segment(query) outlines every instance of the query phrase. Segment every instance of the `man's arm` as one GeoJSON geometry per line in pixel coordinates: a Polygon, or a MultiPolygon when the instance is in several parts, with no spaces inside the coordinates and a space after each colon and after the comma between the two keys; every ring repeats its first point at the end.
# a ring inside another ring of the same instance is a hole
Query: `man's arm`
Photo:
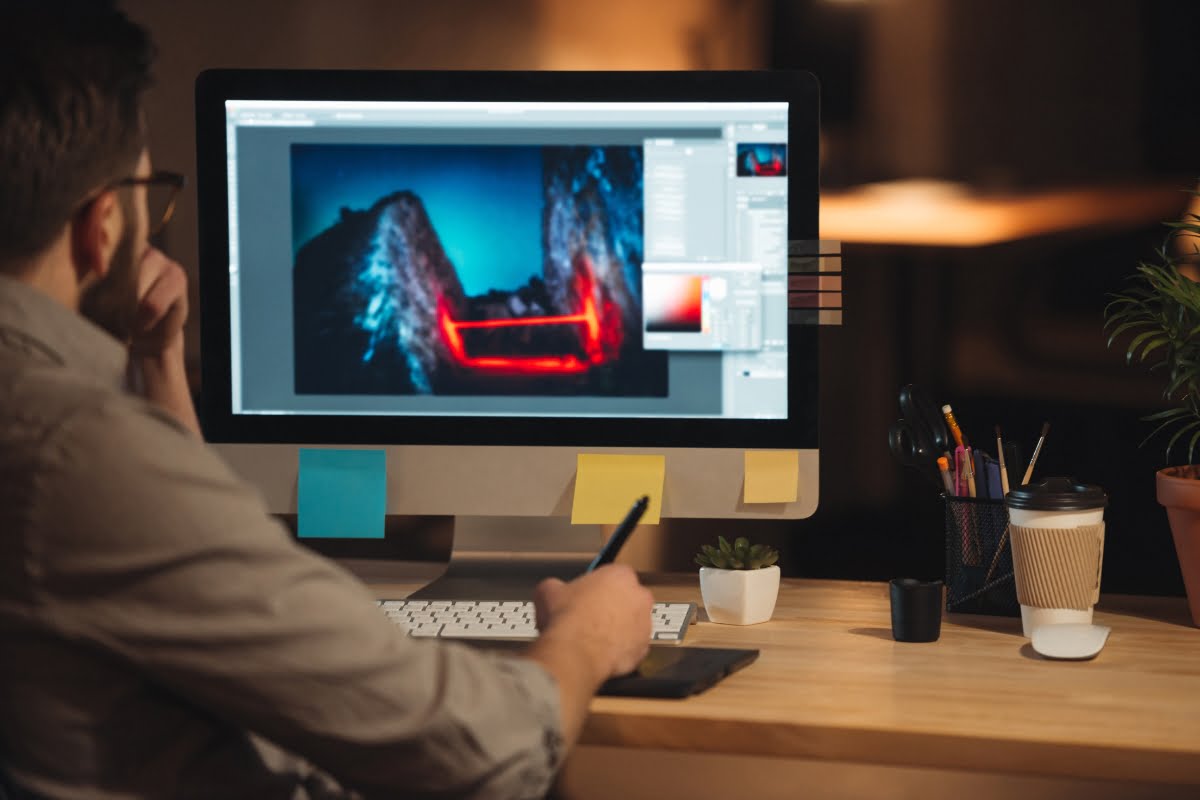
{"type": "Polygon", "coordinates": [[[591,699],[601,684],[609,678],[631,672],[649,649],[653,598],[649,590],[641,586],[634,571],[625,565],[609,565],[568,583],[555,579],[546,580],[538,587],[535,601],[541,634],[526,655],[542,665],[558,682],[564,737],[569,746],[576,741],[586,718],[591,699]]]}
{"type": "Polygon", "coordinates": [[[188,315],[187,284],[186,274],[181,265],[169,259],[158,249],[150,247],[142,259],[138,288],[138,314],[130,347],[130,367],[136,374],[137,389],[148,400],[166,411],[200,438],[201,432],[191,395],[186,372],[183,328],[188,315]]]}
{"type": "Polygon", "coordinates": [[[45,617],[63,637],[115,655],[135,673],[164,688],[163,703],[179,702],[164,718],[178,718],[186,708],[258,733],[369,794],[537,797],[545,793],[564,753],[558,686],[544,668],[525,658],[498,658],[458,646],[410,639],[379,612],[365,587],[342,569],[297,545],[204,444],[118,397],[107,407],[89,410],[68,421],[48,445],[34,513],[40,542],[31,567],[45,617]]]}

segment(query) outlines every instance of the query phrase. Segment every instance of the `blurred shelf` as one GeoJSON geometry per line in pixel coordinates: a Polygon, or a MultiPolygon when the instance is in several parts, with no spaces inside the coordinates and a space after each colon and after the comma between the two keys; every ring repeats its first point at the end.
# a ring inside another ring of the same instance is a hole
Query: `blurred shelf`
{"type": "Polygon", "coordinates": [[[1129,184],[1098,187],[1079,187],[1006,195],[978,195],[957,184],[928,181],[898,181],[821,194],[820,238],[850,243],[947,247],[980,247],[1040,236],[1095,230],[1125,230],[1179,217],[1190,197],[1180,184],[1129,184]]]}

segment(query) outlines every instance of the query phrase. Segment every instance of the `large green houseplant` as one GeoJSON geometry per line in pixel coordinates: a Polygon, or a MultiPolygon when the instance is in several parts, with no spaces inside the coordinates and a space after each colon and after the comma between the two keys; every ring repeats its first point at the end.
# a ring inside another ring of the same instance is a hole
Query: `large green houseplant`
{"type": "Polygon", "coordinates": [[[1155,258],[1140,263],[1128,289],[1115,295],[1105,310],[1105,327],[1110,348],[1118,339],[1124,341],[1127,363],[1140,363],[1161,373],[1165,382],[1164,397],[1172,407],[1147,418],[1157,424],[1148,438],[1165,435],[1167,463],[1176,449],[1186,447],[1186,465],[1161,469],[1156,476],[1158,501],[1166,508],[1194,623],[1200,627],[1200,469],[1195,460],[1200,451],[1200,285],[1194,277],[1200,253],[1200,216],[1188,212],[1179,222],[1167,223],[1171,230],[1164,245],[1155,254],[1155,258]]]}

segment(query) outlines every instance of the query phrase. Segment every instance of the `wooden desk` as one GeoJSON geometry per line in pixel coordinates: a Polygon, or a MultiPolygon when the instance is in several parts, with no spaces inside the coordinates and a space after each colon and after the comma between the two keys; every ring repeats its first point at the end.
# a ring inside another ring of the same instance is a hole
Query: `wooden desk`
{"type": "MultiPolygon", "coordinates": [[[[704,694],[682,702],[599,698],[583,736],[586,743],[827,759],[987,771],[1200,784],[1200,631],[1188,624],[1184,600],[1105,596],[1095,618],[1114,629],[1104,652],[1090,662],[1053,662],[1040,658],[1021,635],[1019,619],[956,615],[944,621],[941,639],[933,644],[906,644],[892,641],[886,584],[826,581],[786,580],[772,622],[744,628],[698,622],[686,637],[690,645],[754,647],[762,650],[758,662],[704,694]]],[[[654,582],[658,599],[699,602],[697,579],[691,575],[654,582]]]]}
{"type": "MultiPolygon", "coordinates": [[[[597,698],[584,733],[583,744],[705,753],[781,757],[999,773],[1200,785],[1200,631],[1188,624],[1185,600],[1104,596],[1095,620],[1114,628],[1108,644],[1095,661],[1048,662],[1032,651],[1015,618],[956,615],[944,621],[939,642],[909,645],[891,640],[887,584],[785,579],[773,620],[754,627],[721,626],[701,620],[688,632],[687,645],[760,648],[760,660],[703,694],[683,701],[597,698]]],[[[658,600],[700,602],[697,577],[685,575],[650,578],[658,600]]]]}

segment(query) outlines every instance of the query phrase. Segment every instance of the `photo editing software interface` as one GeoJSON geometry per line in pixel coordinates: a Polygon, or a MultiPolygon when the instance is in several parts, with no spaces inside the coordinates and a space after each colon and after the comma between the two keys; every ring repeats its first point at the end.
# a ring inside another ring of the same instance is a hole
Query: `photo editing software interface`
{"type": "Polygon", "coordinates": [[[781,102],[494,102],[226,100],[232,411],[236,414],[425,415],[787,419],[787,347],[788,103],[781,102]]]}

